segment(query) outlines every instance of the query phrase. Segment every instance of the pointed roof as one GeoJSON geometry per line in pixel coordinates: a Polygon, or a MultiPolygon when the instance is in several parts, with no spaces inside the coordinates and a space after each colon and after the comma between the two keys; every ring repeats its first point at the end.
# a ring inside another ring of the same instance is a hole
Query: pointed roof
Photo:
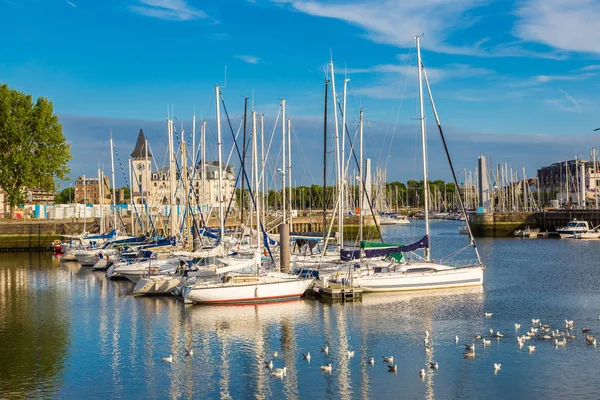
{"type": "MultiPolygon", "coordinates": [[[[146,155],[146,140],[142,129],[140,129],[136,144],[134,149],[132,153],[131,152],[131,157],[135,159],[145,159],[146,155]]],[[[148,157],[152,157],[152,155],[150,151],[150,149],[148,149],[148,157]]]]}

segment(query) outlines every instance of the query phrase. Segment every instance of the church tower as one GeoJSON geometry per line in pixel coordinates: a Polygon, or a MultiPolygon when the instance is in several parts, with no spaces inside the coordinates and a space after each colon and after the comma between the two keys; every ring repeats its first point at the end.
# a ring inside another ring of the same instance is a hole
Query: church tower
{"type": "Polygon", "coordinates": [[[142,204],[142,197],[148,197],[149,195],[151,172],[151,161],[152,155],[147,145],[145,136],[142,129],[140,129],[135,147],[131,154],[132,160],[132,196],[135,203],[138,204],[142,204]]]}

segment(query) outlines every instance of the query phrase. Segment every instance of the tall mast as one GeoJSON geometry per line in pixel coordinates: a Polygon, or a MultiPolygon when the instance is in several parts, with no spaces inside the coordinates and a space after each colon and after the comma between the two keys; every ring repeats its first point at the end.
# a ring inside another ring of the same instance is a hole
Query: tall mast
{"type": "MultiPolygon", "coordinates": [[[[360,112],[359,125],[359,243],[361,243],[363,239],[363,213],[364,191],[363,164],[363,111],[361,108],[360,112]]],[[[362,261],[363,255],[362,246],[361,248],[360,253],[360,258],[362,261]]]]}
{"type": "Polygon", "coordinates": [[[206,132],[206,123],[207,122],[203,121],[201,127],[201,148],[202,153],[201,160],[202,166],[201,171],[202,177],[201,175],[202,181],[202,205],[203,207],[206,203],[206,150],[205,134],[206,132]]]}
{"type": "Polygon", "coordinates": [[[281,169],[282,177],[282,224],[286,224],[286,106],[285,108],[286,102],[284,98],[281,102],[282,112],[282,165],[281,169]]]}
{"type": "Polygon", "coordinates": [[[170,231],[170,235],[175,238],[176,235],[176,228],[175,195],[176,191],[175,170],[174,164],[175,164],[174,154],[173,131],[173,120],[169,118],[168,123],[168,143],[169,161],[170,199],[169,203],[170,207],[170,220],[171,224],[170,231]]]}
{"type": "Polygon", "coordinates": [[[112,180],[112,189],[113,211],[113,228],[117,230],[117,219],[116,196],[115,178],[114,157],[114,143],[112,137],[112,132],[111,130],[110,136],[111,158],[112,180]]]}
{"type": "Polygon", "coordinates": [[[254,166],[253,170],[254,176],[254,187],[256,211],[256,220],[257,242],[257,253],[260,254],[261,244],[261,237],[260,212],[261,212],[259,196],[258,197],[259,190],[259,186],[258,149],[256,112],[253,109],[252,114],[252,158],[254,166]]]}
{"type": "MultiPolygon", "coordinates": [[[[128,160],[129,175],[130,189],[130,194],[131,216],[131,235],[135,237],[135,227],[134,202],[132,192],[133,194],[133,179],[132,164],[132,160],[130,157],[128,160]]],[[[104,227],[104,221],[103,214],[102,212],[101,224],[101,228],[103,231],[104,227]]]]}
{"type": "MultiPolygon", "coordinates": [[[[429,213],[429,195],[428,170],[426,140],[425,120],[423,96],[422,77],[422,65],[420,47],[420,36],[415,36],[416,42],[418,61],[418,76],[420,116],[421,124],[422,149],[423,167],[424,191],[424,205],[425,233],[430,240],[429,213]]],[[[425,248],[425,256],[426,262],[431,262],[430,246],[425,248]]]]}
{"type": "Polygon", "coordinates": [[[292,230],[292,169],[291,146],[291,121],[289,117],[287,120],[287,150],[288,152],[287,165],[288,185],[289,183],[288,192],[289,193],[288,200],[289,219],[290,231],[291,234],[292,230]]]}
{"type": "MultiPolygon", "coordinates": [[[[145,217],[142,221],[142,228],[145,234],[150,232],[150,217],[148,214],[151,209],[147,205],[152,203],[152,198],[148,199],[150,191],[151,179],[151,163],[149,162],[148,149],[149,147],[147,138],[145,141],[145,163],[148,168],[144,169],[145,173],[146,191],[147,192],[146,197],[146,201],[144,205],[145,217]]],[[[140,182],[140,185],[142,185],[142,182],[140,182]]]]}
{"type": "MultiPolygon", "coordinates": [[[[87,202],[87,197],[86,178],[84,174],[83,177],[84,204],[84,213],[87,202]]],[[[86,232],[86,225],[87,219],[85,213],[84,214],[84,232],[86,232]]],[[[112,150],[112,145],[111,148],[112,150]]],[[[112,141],[112,138],[111,139],[112,141]]],[[[112,157],[112,154],[111,155],[112,157]]]]}
{"type": "MultiPolygon", "coordinates": [[[[347,84],[349,79],[345,77],[343,84],[343,90],[342,113],[342,122],[341,145],[341,164],[342,168],[341,173],[342,194],[340,198],[340,209],[342,212],[340,217],[343,225],[343,215],[345,212],[345,204],[346,192],[344,183],[346,182],[345,144],[346,128],[346,106],[347,84]]],[[[342,235],[342,247],[343,245],[343,230],[342,228],[340,235],[342,235]]]]}
{"type": "Polygon", "coordinates": [[[326,77],[325,81],[324,100],[324,129],[323,138],[324,142],[323,147],[323,196],[322,200],[323,214],[323,240],[325,241],[327,231],[326,214],[326,193],[327,171],[327,109],[328,87],[329,80],[326,77]]]}
{"type": "Polygon", "coordinates": [[[189,216],[190,218],[189,207],[189,183],[187,165],[187,148],[184,134],[184,130],[182,128],[181,135],[181,156],[182,160],[181,169],[181,175],[183,182],[183,194],[181,197],[181,205],[185,211],[184,214],[186,218],[184,222],[182,218],[182,226],[185,226],[184,236],[186,243],[186,247],[191,250],[192,246],[192,242],[190,225],[189,216]]]}
{"type": "MultiPolygon", "coordinates": [[[[98,203],[101,205],[100,210],[100,216],[101,214],[100,222],[99,227],[100,225],[100,233],[104,233],[105,230],[104,221],[102,209],[102,186],[101,171],[102,170],[98,169],[98,203]]],[[[130,168],[130,178],[131,176],[131,166],[130,168]]],[[[133,217],[132,220],[133,222],[133,217]]]]}
{"type": "Polygon", "coordinates": [[[245,195],[244,191],[245,189],[245,178],[244,180],[247,146],[246,147],[247,135],[247,113],[248,97],[245,97],[244,106],[243,129],[242,159],[241,167],[242,169],[241,190],[240,201],[241,199],[240,210],[240,224],[244,225],[244,217],[245,195]]]}
{"type": "MultiPolygon", "coordinates": [[[[343,187],[341,175],[340,142],[338,121],[337,106],[337,96],[335,88],[335,83],[334,68],[332,59],[330,59],[331,78],[334,107],[335,142],[336,150],[337,174],[338,196],[340,195],[343,187]]],[[[343,248],[343,223],[342,206],[341,202],[338,202],[338,221],[339,243],[341,248],[343,248]]]]}
{"type": "Polygon", "coordinates": [[[215,86],[216,100],[216,114],[217,134],[218,156],[219,169],[218,180],[219,186],[218,190],[219,202],[220,233],[220,241],[224,240],[224,228],[223,199],[223,187],[222,189],[223,181],[222,176],[223,172],[222,161],[222,146],[221,137],[220,102],[220,91],[219,86],[215,86]]]}
{"type": "Polygon", "coordinates": [[[265,163],[264,144],[264,115],[261,115],[260,118],[261,146],[261,166],[260,168],[261,172],[260,176],[260,180],[262,187],[262,193],[260,197],[262,203],[261,208],[263,213],[262,220],[266,222],[266,216],[265,211],[267,207],[265,206],[266,202],[266,180],[264,176],[265,163]]]}

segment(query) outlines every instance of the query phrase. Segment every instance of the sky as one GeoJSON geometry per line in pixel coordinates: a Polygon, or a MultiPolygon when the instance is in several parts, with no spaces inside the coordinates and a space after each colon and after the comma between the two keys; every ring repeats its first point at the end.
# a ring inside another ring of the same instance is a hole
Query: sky
{"type": "MultiPolygon", "coordinates": [[[[336,91],[341,103],[344,79],[347,79],[347,133],[354,139],[361,107],[365,114],[365,156],[386,171],[388,180],[422,179],[418,110],[418,87],[414,36],[420,35],[422,57],[459,181],[464,181],[464,170],[475,171],[479,154],[491,157],[493,164],[504,164],[533,177],[539,167],[580,156],[588,160],[593,146],[600,146],[600,132],[592,132],[600,126],[600,2],[589,0],[524,0],[520,1],[440,0],[230,0],[208,1],[185,0],[0,0],[0,81],[15,89],[51,99],[63,125],[63,133],[72,147],[71,176],[94,175],[99,167],[110,174],[109,131],[113,135],[118,153],[116,177],[120,185],[125,181],[118,161],[125,167],[140,128],[147,134],[157,165],[165,161],[166,119],[172,112],[178,132],[184,131],[189,140],[192,116],[207,121],[207,158],[216,160],[215,85],[220,86],[234,132],[238,132],[244,109],[244,97],[248,97],[248,108],[264,116],[267,142],[274,131],[269,169],[275,172],[280,143],[281,120],[277,118],[281,100],[285,98],[293,129],[292,151],[293,179],[297,184],[322,183],[324,82],[331,56],[334,66],[336,91]]],[[[451,179],[427,97],[426,108],[430,179],[451,179]]],[[[329,87],[329,171],[335,161],[332,91],[329,87]]],[[[228,159],[233,136],[223,120],[224,161],[228,159]]],[[[234,155],[230,162],[240,165],[234,155]]]]}

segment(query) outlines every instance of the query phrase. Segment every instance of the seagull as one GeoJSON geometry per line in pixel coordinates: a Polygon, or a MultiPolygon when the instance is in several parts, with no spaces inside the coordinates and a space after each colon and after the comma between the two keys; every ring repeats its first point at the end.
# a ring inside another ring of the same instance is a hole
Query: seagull
{"type": "Polygon", "coordinates": [[[426,338],[424,338],[424,344],[426,347],[429,343],[429,340],[426,336],[426,338]]]}
{"type": "Polygon", "coordinates": [[[278,352],[276,351],[274,352],[273,353],[273,358],[277,358],[278,356],[278,352]]]}
{"type": "Polygon", "coordinates": [[[308,353],[304,354],[303,352],[303,359],[308,361],[310,363],[311,356],[309,351],[308,353]]]}
{"type": "Polygon", "coordinates": [[[489,312],[485,312],[484,314],[486,318],[491,318],[493,314],[494,313],[489,312]]]}
{"type": "Polygon", "coordinates": [[[552,339],[552,336],[548,335],[543,335],[541,338],[545,340],[549,340],[552,339]]]}
{"type": "Polygon", "coordinates": [[[419,375],[421,378],[422,379],[426,378],[425,377],[425,369],[422,368],[421,370],[420,368],[419,375]]]}
{"type": "Polygon", "coordinates": [[[322,372],[326,372],[331,373],[332,371],[332,364],[330,363],[327,365],[322,365],[320,368],[322,372]]]}
{"type": "Polygon", "coordinates": [[[430,335],[427,329],[425,332],[425,337],[428,338],[429,338],[430,335]]]}
{"type": "Polygon", "coordinates": [[[349,351],[348,349],[347,354],[348,358],[353,358],[355,354],[355,351],[349,351]]]}
{"type": "Polygon", "coordinates": [[[368,359],[368,363],[372,365],[372,367],[375,363],[375,361],[374,357],[369,357],[368,359]]]}
{"type": "Polygon", "coordinates": [[[567,342],[566,339],[561,340],[563,341],[558,341],[558,339],[556,339],[555,338],[554,343],[556,347],[561,346],[565,346],[567,342]]]}
{"type": "Polygon", "coordinates": [[[591,331],[591,329],[587,328],[582,328],[582,333],[590,333],[591,331]]]}
{"type": "Polygon", "coordinates": [[[430,347],[425,347],[425,350],[426,354],[430,354],[432,350],[430,347]]]}
{"type": "Polygon", "coordinates": [[[475,350],[473,349],[472,351],[468,351],[464,352],[464,358],[475,358],[475,350]]]}
{"type": "Polygon", "coordinates": [[[533,353],[535,351],[536,347],[537,346],[531,345],[529,345],[528,348],[529,353],[533,353]]]}
{"type": "Polygon", "coordinates": [[[265,363],[265,368],[267,368],[271,370],[273,370],[273,363],[271,359],[270,361],[266,362],[268,361],[263,362],[265,363]]]}
{"type": "Polygon", "coordinates": [[[274,370],[271,374],[272,376],[277,377],[281,379],[285,376],[287,375],[287,368],[285,367],[281,368],[278,368],[274,370]]]}
{"type": "Polygon", "coordinates": [[[395,364],[393,365],[388,365],[388,372],[392,372],[397,373],[397,365],[395,364]]]}
{"type": "Polygon", "coordinates": [[[186,353],[186,357],[193,357],[194,352],[193,349],[185,349],[186,353]]]}
{"type": "Polygon", "coordinates": [[[495,334],[496,337],[499,338],[504,337],[503,333],[502,335],[498,330],[495,334]]]}
{"type": "Polygon", "coordinates": [[[429,362],[429,368],[433,369],[438,370],[439,366],[437,362],[429,362]]]}
{"type": "Polygon", "coordinates": [[[475,345],[473,344],[465,344],[465,349],[469,351],[470,349],[470,351],[474,351],[475,347],[475,345]]]}
{"type": "Polygon", "coordinates": [[[475,338],[475,340],[481,340],[482,338],[482,336],[480,335],[476,335],[475,338]]]}
{"type": "Polygon", "coordinates": [[[490,335],[493,335],[494,333],[494,331],[491,327],[489,330],[490,335]]]}
{"type": "Polygon", "coordinates": [[[169,357],[164,357],[162,358],[162,362],[171,363],[173,363],[173,356],[171,355],[167,356],[169,357]]]}
{"type": "Polygon", "coordinates": [[[533,319],[531,320],[532,324],[533,325],[538,324],[540,323],[540,319],[539,318],[537,319],[533,319]]]}
{"type": "Polygon", "coordinates": [[[483,339],[483,345],[485,346],[491,344],[491,340],[489,339],[483,339]]]}
{"type": "Polygon", "coordinates": [[[521,328],[521,324],[517,323],[514,324],[515,330],[519,330],[521,328]]]}
{"type": "Polygon", "coordinates": [[[494,363],[494,372],[496,372],[500,370],[501,368],[501,364],[499,363],[494,363]]]}
{"type": "Polygon", "coordinates": [[[459,342],[459,338],[456,334],[455,339],[455,343],[458,343],[459,342]]]}
{"type": "Polygon", "coordinates": [[[327,355],[328,355],[329,351],[329,350],[328,346],[324,346],[326,347],[321,347],[321,352],[327,355]]]}
{"type": "Polygon", "coordinates": [[[392,356],[386,357],[388,356],[382,356],[383,358],[383,362],[390,363],[388,364],[393,364],[394,360],[394,357],[392,356]]]}
{"type": "Polygon", "coordinates": [[[596,343],[596,338],[592,335],[587,335],[586,338],[586,343],[589,344],[593,344],[595,347],[596,343]]]}

